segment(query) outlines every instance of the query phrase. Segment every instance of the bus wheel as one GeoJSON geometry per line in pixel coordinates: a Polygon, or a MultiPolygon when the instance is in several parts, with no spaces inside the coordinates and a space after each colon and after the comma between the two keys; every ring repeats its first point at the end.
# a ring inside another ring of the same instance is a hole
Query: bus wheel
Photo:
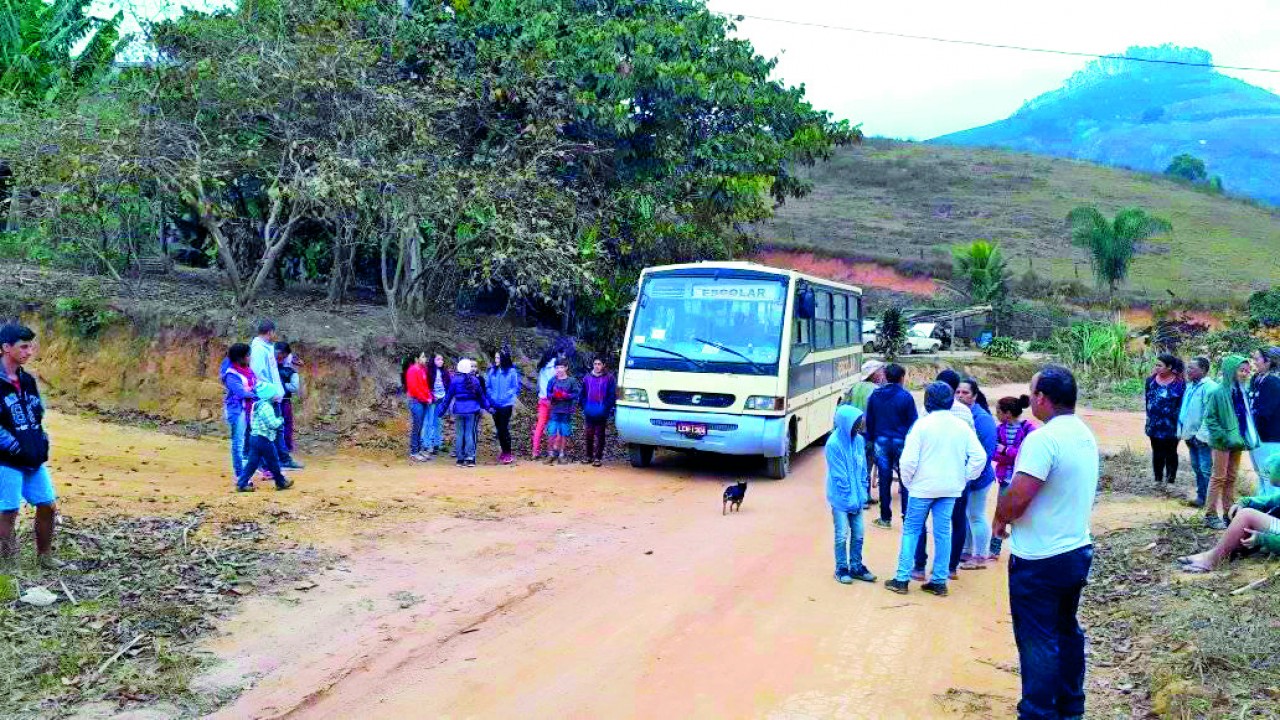
{"type": "Polygon", "coordinates": [[[766,475],[773,479],[780,480],[786,478],[790,470],[790,452],[780,457],[766,457],[766,475]]]}
{"type": "Polygon", "coordinates": [[[654,449],[652,446],[636,444],[628,444],[629,461],[632,467],[639,468],[644,468],[649,467],[653,459],[654,449]]]}

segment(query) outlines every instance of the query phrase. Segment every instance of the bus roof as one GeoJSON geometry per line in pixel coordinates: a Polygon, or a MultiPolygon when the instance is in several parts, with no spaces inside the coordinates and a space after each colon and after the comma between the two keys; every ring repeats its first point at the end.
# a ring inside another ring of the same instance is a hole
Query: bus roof
{"type": "Polygon", "coordinates": [[[658,272],[677,270],[710,270],[718,268],[744,270],[774,274],[807,281],[848,291],[861,295],[863,291],[860,287],[851,285],[826,278],[810,275],[792,270],[743,261],[701,261],[701,262],[648,267],[643,270],[642,275],[658,272]]]}

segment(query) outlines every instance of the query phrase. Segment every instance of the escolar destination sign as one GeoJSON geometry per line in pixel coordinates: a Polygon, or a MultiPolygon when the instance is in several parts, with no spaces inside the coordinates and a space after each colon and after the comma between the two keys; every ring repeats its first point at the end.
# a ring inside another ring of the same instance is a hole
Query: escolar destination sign
{"type": "Polygon", "coordinates": [[[725,284],[717,283],[715,284],[693,284],[690,288],[690,294],[693,299],[700,300],[718,300],[768,302],[777,301],[780,297],[781,286],[777,283],[745,283],[725,284]]]}

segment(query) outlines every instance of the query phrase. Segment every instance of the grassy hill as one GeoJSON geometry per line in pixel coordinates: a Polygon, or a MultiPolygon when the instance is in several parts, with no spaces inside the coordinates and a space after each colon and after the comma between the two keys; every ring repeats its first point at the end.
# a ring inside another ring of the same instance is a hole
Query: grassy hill
{"type": "Polygon", "coordinates": [[[1092,203],[1108,215],[1125,206],[1140,206],[1173,222],[1174,233],[1146,242],[1135,259],[1126,293],[1137,299],[1168,299],[1167,290],[1185,299],[1206,302],[1239,299],[1280,279],[1280,211],[1199,191],[1160,177],[1104,167],[1091,163],[989,149],[872,140],[861,146],[842,150],[832,160],[804,172],[816,185],[812,195],[779,208],[774,219],[752,230],[762,246],[813,251],[834,256],[883,261],[901,268],[944,273],[951,246],[981,238],[997,241],[1012,260],[1010,266],[1019,276],[1031,266],[1040,277],[1061,282],[1079,281],[1093,287],[1087,251],[1071,246],[1065,218],[1072,207],[1092,203]]]}

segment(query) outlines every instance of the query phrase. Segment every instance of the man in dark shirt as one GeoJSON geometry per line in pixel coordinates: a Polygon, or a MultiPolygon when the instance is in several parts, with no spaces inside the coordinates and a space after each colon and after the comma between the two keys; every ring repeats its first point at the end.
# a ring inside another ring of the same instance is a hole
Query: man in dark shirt
{"type": "MultiPolygon", "coordinates": [[[[893,471],[898,465],[907,434],[919,416],[914,399],[902,386],[906,370],[898,364],[891,364],[884,368],[886,384],[871,393],[867,403],[866,434],[873,446],[879,482],[880,516],[874,523],[878,527],[890,529],[892,516],[891,504],[893,471]]],[[[905,494],[900,494],[904,516],[906,499],[905,494]]]]}

